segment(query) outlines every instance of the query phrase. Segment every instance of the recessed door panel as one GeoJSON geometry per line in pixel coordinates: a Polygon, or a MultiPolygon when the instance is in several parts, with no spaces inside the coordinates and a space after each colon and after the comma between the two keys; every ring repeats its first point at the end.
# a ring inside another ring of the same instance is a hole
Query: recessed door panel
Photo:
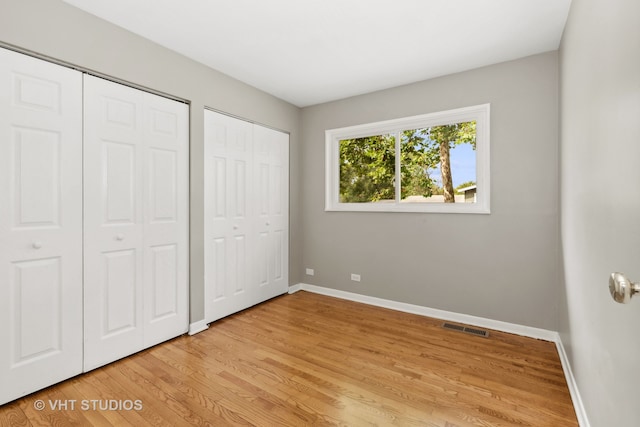
{"type": "Polygon", "coordinates": [[[12,400],[80,373],[82,368],[82,76],[78,72],[0,48],[0,343],[0,405],[12,400]]]}
{"type": "Polygon", "coordinates": [[[60,186],[61,182],[60,171],[60,164],[61,134],[57,131],[19,127],[13,127],[12,131],[13,141],[13,167],[14,197],[13,204],[15,208],[14,223],[16,227],[45,227],[58,226],[61,206],[60,195],[60,186]]]}
{"type": "Polygon", "coordinates": [[[282,280],[284,276],[285,272],[285,261],[284,256],[286,243],[284,238],[285,234],[284,230],[277,230],[272,233],[272,238],[273,244],[272,248],[273,270],[273,277],[275,281],[282,280]]]}
{"type": "Polygon", "coordinates": [[[135,248],[126,250],[103,253],[104,267],[102,274],[102,299],[104,303],[102,307],[102,339],[107,339],[113,336],[133,330],[137,327],[137,313],[139,306],[136,301],[137,297],[135,290],[138,286],[136,270],[137,266],[136,253],[135,248]]]}
{"type": "Polygon", "coordinates": [[[150,174],[150,189],[151,201],[150,205],[151,223],[170,222],[176,222],[178,209],[178,183],[177,168],[178,155],[176,151],[155,149],[151,149],[149,162],[150,174]]]}
{"type": "Polygon", "coordinates": [[[264,216],[268,216],[269,212],[269,208],[270,202],[269,198],[270,180],[270,165],[267,163],[259,163],[259,170],[260,178],[257,184],[257,195],[259,202],[259,215],[264,216]]]}
{"type": "Polygon", "coordinates": [[[61,351],[62,323],[62,314],[61,309],[62,297],[61,266],[60,257],[53,258],[14,262],[13,267],[12,296],[11,305],[15,328],[13,332],[14,341],[13,346],[15,351],[12,363],[15,366],[31,362],[38,358],[61,351]]]}
{"type": "Polygon", "coordinates": [[[210,272],[210,277],[213,301],[218,302],[226,298],[227,294],[226,288],[227,280],[227,271],[226,240],[224,237],[212,238],[208,253],[212,255],[207,261],[207,265],[211,265],[210,272]]]}
{"type": "MultiPolygon", "coordinates": [[[[105,109],[103,119],[105,124],[111,126],[118,126],[134,130],[138,125],[137,120],[137,116],[139,116],[139,109],[136,102],[124,99],[118,99],[103,95],[101,98],[105,109]]],[[[126,88],[119,91],[122,92],[126,92],[126,88]]],[[[108,81],[105,85],[109,85],[108,81]]]]}
{"type": "Polygon", "coordinates": [[[179,117],[174,111],[164,111],[154,108],[150,108],[151,120],[151,133],[158,134],[172,138],[178,138],[178,131],[179,117]]]}
{"type": "Polygon", "coordinates": [[[152,310],[150,322],[156,322],[170,316],[175,316],[178,312],[178,293],[181,291],[179,282],[178,271],[178,249],[176,244],[157,246],[151,248],[152,258],[152,279],[153,287],[151,308],[152,310]]]}
{"type": "Polygon", "coordinates": [[[250,128],[242,124],[238,127],[237,122],[235,125],[231,124],[232,125],[227,126],[228,137],[230,142],[228,145],[231,150],[238,152],[247,152],[251,143],[251,135],[250,128]]]}
{"type": "Polygon", "coordinates": [[[270,188],[270,200],[272,200],[272,214],[278,216],[283,215],[283,208],[287,206],[283,202],[282,194],[285,187],[282,181],[285,174],[284,173],[281,165],[276,165],[272,167],[272,172],[271,176],[272,180],[270,188]]]}
{"type": "Polygon", "coordinates": [[[61,106],[63,85],[62,83],[43,76],[25,74],[18,72],[13,72],[13,101],[15,106],[25,108],[45,111],[55,113],[59,113],[61,106]]]}
{"type": "Polygon", "coordinates": [[[102,141],[102,182],[104,190],[104,196],[103,203],[105,207],[105,213],[104,224],[132,224],[136,222],[136,190],[137,186],[136,179],[136,147],[131,144],[107,141],[102,141]]]}
{"type": "Polygon", "coordinates": [[[226,159],[221,157],[213,157],[212,165],[213,171],[206,171],[213,175],[213,185],[214,193],[212,197],[214,203],[212,212],[215,217],[224,221],[226,220],[227,210],[227,176],[226,159]]]}
{"type": "Polygon", "coordinates": [[[255,259],[257,274],[257,281],[260,286],[264,286],[269,284],[269,232],[259,232],[256,244],[256,259],[255,259]]]}
{"type": "Polygon", "coordinates": [[[235,265],[233,266],[235,275],[232,280],[232,286],[234,295],[247,291],[247,240],[245,235],[236,235],[233,240],[234,244],[232,250],[234,251],[233,258],[235,265]]]}
{"type": "Polygon", "coordinates": [[[246,217],[247,203],[247,162],[244,160],[235,160],[235,188],[232,196],[234,200],[234,217],[237,219],[242,219],[246,217]]]}

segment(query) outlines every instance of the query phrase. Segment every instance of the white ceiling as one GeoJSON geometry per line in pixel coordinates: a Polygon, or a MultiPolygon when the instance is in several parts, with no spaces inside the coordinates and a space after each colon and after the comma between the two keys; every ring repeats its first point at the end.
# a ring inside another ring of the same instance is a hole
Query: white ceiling
{"type": "Polygon", "coordinates": [[[102,0],[64,0],[64,1],[242,81],[301,107],[427,79],[557,49],[563,32],[571,0],[102,0]]]}

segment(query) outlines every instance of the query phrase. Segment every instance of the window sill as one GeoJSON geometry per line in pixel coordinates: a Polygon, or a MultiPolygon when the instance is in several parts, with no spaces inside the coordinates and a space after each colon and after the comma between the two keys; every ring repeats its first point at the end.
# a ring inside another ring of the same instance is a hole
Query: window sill
{"type": "Polygon", "coordinates": [[[406,212],[407,213],[435,213],[458,214],[490,214],[489,206],[483,206],[477,203],[457,203],[451,204],[445,203],[431,204],[419,203],[421,204],[411,203],[392,203],[368,203],[364,204],[354,203],[342,203],[324,207],[326,212],[375,212],[398,213],[406,212]]]}

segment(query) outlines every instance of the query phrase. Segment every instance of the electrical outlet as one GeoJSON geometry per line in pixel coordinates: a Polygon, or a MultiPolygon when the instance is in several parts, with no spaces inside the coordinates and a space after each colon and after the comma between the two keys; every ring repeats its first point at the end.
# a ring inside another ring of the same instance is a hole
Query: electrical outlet
{"type": "Polygon", "coordinates": [[[308,268],[306,268],[306,275],[310,276],[314,276],[314,269],[308,268]]]}
{"type": "Polygon", "coordinates": [[[351,280],[353,281],[360,282],[361,280],[361,276],[358,274],[356,274],[352,273],[351,276],[351,280]]]}

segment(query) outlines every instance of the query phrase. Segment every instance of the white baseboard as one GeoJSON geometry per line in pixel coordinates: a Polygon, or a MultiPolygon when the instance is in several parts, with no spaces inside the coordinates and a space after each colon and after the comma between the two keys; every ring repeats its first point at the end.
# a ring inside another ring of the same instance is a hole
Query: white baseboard
{"type": "Polygon", "coordinates": [[[301,290],[302,290],[302,284],[297,284],[289,287],[288,292],[290,294],[292,294],[301,290]]]}
{"type": "Polygon", "coordinates": [[[558,334],[555,342],[565,376],[566,381],[568,386],[573,404],[580,427],[590,427],[586,411],[574,376],[571,367],[570,363],[559,334],[558,334]]]}
{"type": "Polygon", "coordinates": [[[556,345],[576,414],[580,427],[590,427],[584,406],[568,359],[558,332],[469,315],[405,303],[368,296],[309,284],[299,283],[289,288],[290,295],[301,290],[366,304],[429,317],[486,328],[552,342],[556,345]]]}
{"type": "Polygon", "coordinates": [[[189,327],[188,334],[191,336],[208,329],[210,327],[209,326],[205,320],[200,320],[202,321],[195,322],[190,324],[189,327]]]}
{"type": "Polygon", "coordinates": [[[381,307],[434,318],[477,326],[538,339],[555,342],[557,337],[557,332],[500,321],[442,310],[406,303],[383,299],[329,288],[319,286],[300,283],[297,290],[303,290],[311,292],[381,307]]]}

